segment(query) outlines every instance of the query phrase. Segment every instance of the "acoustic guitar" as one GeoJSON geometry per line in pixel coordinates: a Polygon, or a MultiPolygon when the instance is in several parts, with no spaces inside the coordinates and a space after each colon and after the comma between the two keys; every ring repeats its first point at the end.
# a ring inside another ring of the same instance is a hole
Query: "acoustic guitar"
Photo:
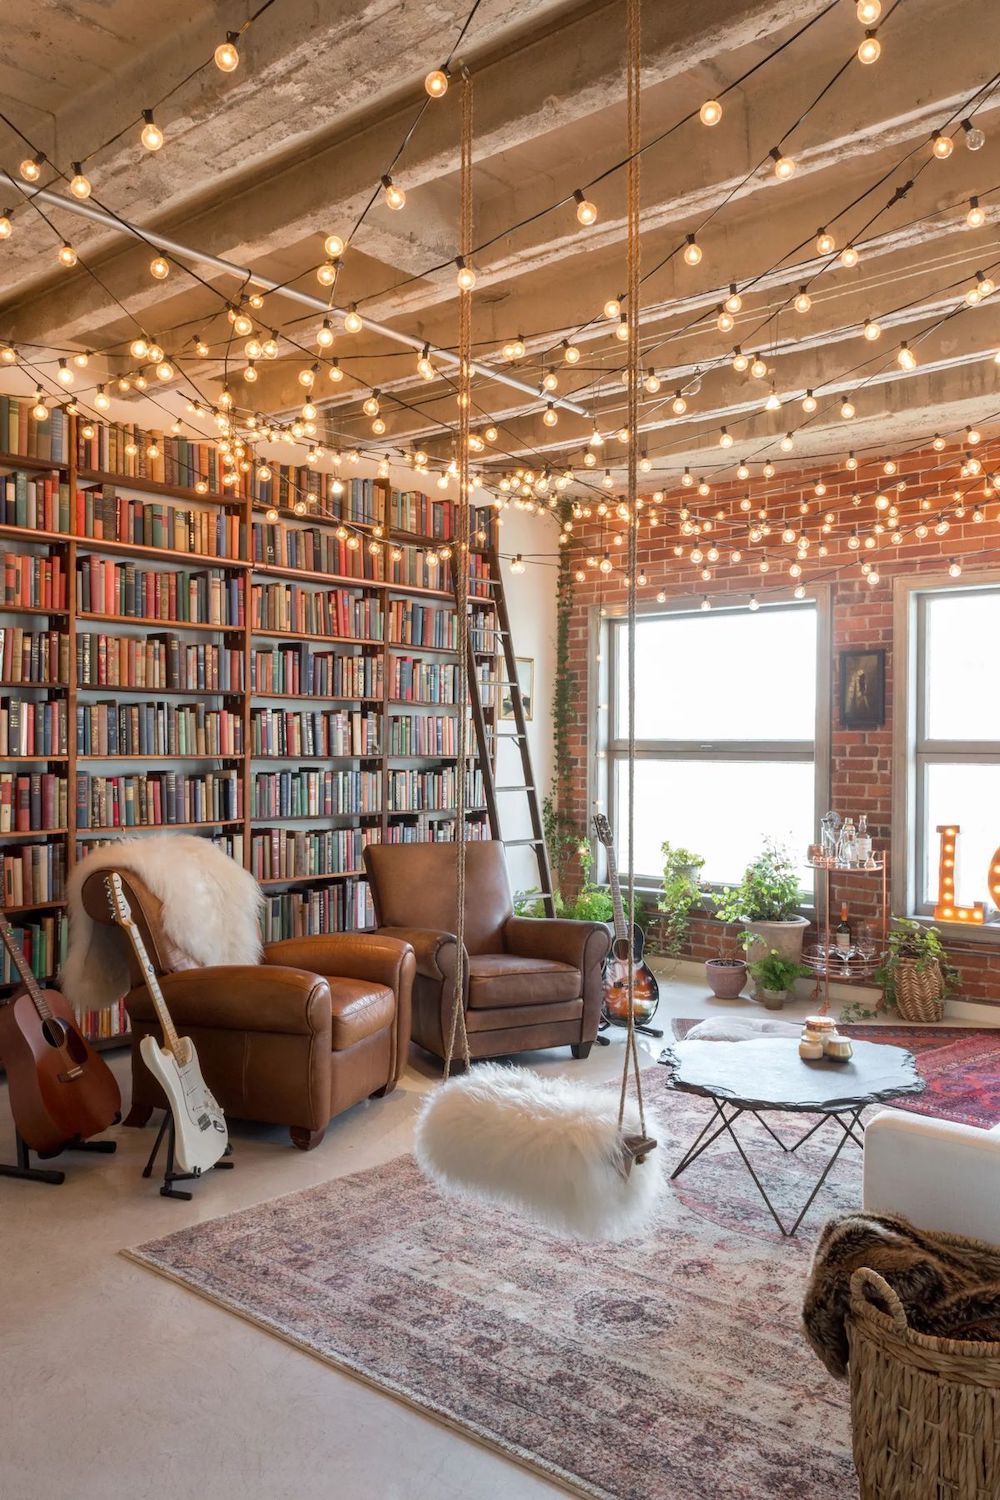
{"type": "Polygon", "coordinates": [[[87,1140],[120,1120],[121,1099],[117,1081],[101,1056],[95,1052],[81,1032],[62,993],[39,987],[6,915],[0,911],[0,937],[25,987],[0,1007],[0,1058],[8,1077],[10,1104],[16,1129],[27,1146],[42,1158],[56,1155],[75,1141],[87,1140]]]}
{"type": "Polygon", "coordinates": [[[182,1174],[197,1177],[217,1164],[229,1148],[228,1132],[223,1113],[204,1081],[194,1046],[190,1039],[179,1036],[174,1025],[118,873],[113,871],[104,877],[111,917],[127,934],[140,967],[162,1030],[163,1046],[150,1034],[140,1040],[140,1054],[166,1095],[174,1124],[176,1159],[182,1174]]]}
{"type": "Polygon", "coordinates": [[[604,814],[594,813],[593,820],[596,837],[605,846],[614,916],[614,937],[603,971],[603,1008],[605,1020],[615,1025],[627,1026],[629,1011],[629,973],[631,968],[633,989],[633,1014],[636,1025],[646,1025],[655,1014],[660,999],[657,979],[643,959],[645,937],[637,923],[627,921],[624,910],[611,828],[604,814]]]}

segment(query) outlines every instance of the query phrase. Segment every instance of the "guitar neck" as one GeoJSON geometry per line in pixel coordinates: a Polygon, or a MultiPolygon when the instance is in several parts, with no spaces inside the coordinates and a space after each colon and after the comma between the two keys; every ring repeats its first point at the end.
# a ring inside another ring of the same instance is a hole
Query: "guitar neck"
{"type": "Polygon", "coordinates": [[[144,980],[147,986],[162,1032],[165,1046],[179,1061],[181,1057],[180,1040],[159,985],[155,969],[148,955],[141,934],[135,921],[131,918],[122,922],[143,972],[144,980]]]}
{"type": "Polygon", "coordinates": [[[5,913],[0,913],[0,937],[41,1019],[46,1020],[51,1019],[52,1013],[44,994],[27,962],[22,949],[15,936],[14,931],[5,913]]]}
{"type": "Polygon", "coordinates": [[[609,883],[612,899],[615,931],[617,939],[623,941],[628,939],[628,930],[624,910],[615,854],[613,846],[609,844],[606,848],[607,856],[609,883]]]}

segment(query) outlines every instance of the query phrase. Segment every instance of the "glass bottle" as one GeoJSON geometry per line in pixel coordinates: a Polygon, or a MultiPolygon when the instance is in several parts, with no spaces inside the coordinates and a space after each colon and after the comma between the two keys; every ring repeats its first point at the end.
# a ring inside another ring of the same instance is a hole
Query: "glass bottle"
{"type": "Polygon", "coordinates": [[[857,834],[852,818],[845,818],[841,831],[837,851],[837,859],[838,865],[844,868],[851,868],[856,867],[858,862],[857,839],[857,834]]]}
{"type": "Polygon", "coordinates": [[[872,839],[867,826],[867,816],[863,814],[859,816],[857,831],[857,863],[862,866],[866,864],[872,853],[872,839]]]}

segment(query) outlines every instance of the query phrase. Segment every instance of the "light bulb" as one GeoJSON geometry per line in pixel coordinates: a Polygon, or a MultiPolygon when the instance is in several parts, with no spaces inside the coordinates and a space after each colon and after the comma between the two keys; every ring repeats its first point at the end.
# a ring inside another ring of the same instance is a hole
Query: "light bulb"
{"type": "Polygon", "coordinates": [[[661,389],[661,382],[654,369],[651,366],[643,383],[647,394],[654,395],[661,389]]]}
{"type": "Polygon", "coordinates": [[[357,310],[356,305],[352,303],[344,319],[344,325],[345,331],[351,334],[355,334],[361,331],[363,327],[363,321],[357,310]]]}
{"type": "Polygon", "coordinates": [[[772,411],[780,410],[781,405],[781,401],[773,385],[765,402],[765,410],[772,411]]]}
{"type": "Polygon", "coordinates": [[[72,385],[74,381],[74,376],[73,372],[69,367],[66,359],[60,358],[58,364],[57,379],[62,384],[67,387],[72,385]]]}
{"type": "Polygon", "coordinates": [[[812,305],[812,300],[805,286],[801,286],[793,304],[796,311],[800,313],[805,313],[809,311],[812,305]]]}
{"type": "Polygon", "coordinates": [[[449,81],[447,72],[442,69],[434,69],[426,75],[424,83],[426,92],[430,98],[435,99],[443,97],[447,93],[449,81]]]}
{"type": "Polygon", "coordinates": [[[864,25],[872,25],[878,20],[881,14],[881,0],[858,0],[857,9],[857,19],[864,25]]]}
{"type": "Polygon", "coordinates": [[[737,289],[735,284],[730,284],[729,294],[725,302],[725,307],[727,311],[733,314],[737,313],[742,309],[743,303],[742,298],[737,289]]]}
{"type": "Polygon", "coordinates": [[[881,53],[881,44],[873,31],[869,30],[858,48],[857,55],[859,62],[866,65],[870,65],[877,61],[881,53]]]}
{"type": "Polygon", "coordinates": [[[620,300],[616,297],[612,297],[607,300],[604,305],[603,312],[605,317],[610,320],[616,320],[620,315],[621,311],[620,300]]]}
{"type": "Polygon", "coordinates": [[[13,227],[11,215],[14,210],[8,209],[4,209],[0,216],[0,240],[5,240],[10,238],[13,232],[13,227]]]}
{"type": "Polygon", "coordinates": [[[693,234],[688,234],[686,238],[686,245],[683,254],[685,262],[690,266],[695,266],[701,262],[702,258],[702,251],[698,244],[693,234]]]}
{"type": "Polygon", "coordinates": [[[718,330],[723,333],[728,333],[733,329],[735,321],[733,317],[720,303],[716,324],[718,330]]]}
{"type": "Polygon", "coordinates": [[[24,159],[20,164],[19,169],[20,174],[25,181],[32,183],[37,182],[41,175],[42,165],[45,160],[44,155],[40,154],[36,157],[24,159]]]}
{"type": "Polygon", "coordinates": [[[932,133],[931,144],[932,154],[939,160],[947,159],[952,153],[954,146],[952,138],[936,130],[932,133]]]}
{"type": "Polygon", "coordinates": [[[946,445],[945,439],[936,433],[932,443],[934,450],[939,452],[943,451],[946,445]]]}
{"type": "Polygon", "coordinates": [[[544,424],[550,428],[556,426],[558,422],[558,414],[551,402],[547,406],[542,419],[544,424]]]}
{"type": "Polygon", "coordinates": [[[679,416],[684,414],[687,410],[687,401],[679,390],[675,396],[671,404],[673,413],[679,416]]]}
{"type": "Polygon", "coordinates": [[[386,424],[384,420],[381,416],[377,416],[372,422],[371,427],[372,433],[377,436],[384,434],[386,430],[386,424]]]}
{"type": "Polygon", "coordinates": [[[143,110],[144,124],[140,133],[140,141],[144,148],[152,153],[157,151],[164,145],[164,136],[162,131],[155,121],[151,110],[143,110]]]}
{"type": "Polygon", "coordinates": [[[986,142],[986,136],[980,128],[972,125],[967,121],[963,121],[962,124],[965,136],[965,143],[968,150],[975,152],[983,148],[986,142]]]}
{"type": "Polygon", "coordinates": [[[769,479],[773,477],[775,472],[774,464],[767,460],[762,468],[762,473],[764,477],[769,479]]]}
{"type": "Polygon", "coordinates": [[[864,322],[863,330],[863,334],[866,340],[873,342],[877,340],[881,335],[882,330],[879,323],[867,317],[864,322]]]}
{"type": "Polygon", "coordinates": [[[853,244],[848,244],[843,250],[840,255],[840,263],[847,268],[853,268],[858,264],[860,257],[859,253],[853,244]]]}
{"type": "Polygon", "coordinates": [[[328,377],[332,383],[338,383],[342,381],[344,377],[343,371],[340,367],[338,358],[334,358],[331,363],[328,369],[328,377]]]}
{"type": "Polygon", "coordinates": [[[110,400],[106,393],[104,386],[99,384],[93,399],[94,406],[100,410],[107,410],[110,406],[110,400]]]}
{"type": "Polygon", "coordinates": [[[995,283],[991,278],[981,272],[977,272],[977,285],[978,295],[980,300],[987,298],[995,291],[995,283]]]}
{"type": "Polygon", "coordinates": [[[239,33],[230,31],[226,35],[226,39],[215,48],[214,59],[217,67],[223,72],[231,73],[238,67],[240,59],[237,43],[239,39],[239,33]]]}
{"type": "Polygon", "coordinates": [[[322,324],[316,335],[316,342],[319,348],[328,348],[332,346],[334,342],[334,333],[331,325],[329,319],[324,319],[322,324]]]}
{"type": "Polygon", "coordinates": [[[379,414],[379,404],[376,393],[372,393],[366,399],[363,404],[363,410],[366,416],[373,417],[379,414]]]}
{"type": "Polygon", "coordinates": [[[393,211],[399,211],[406,205],[406,195],[404,190],[396,184],[388,174],[384,174],[381,179],[386,206],[393,211]]]}
{"type": "Polygon", "coordinates": [[[156,365],[156,374],[158,379],[164,382],[170,381],[173,377],[175,372],[171,363],[165,359],[156,365]]]}
{"type": "MultiPolygon", "coordinates": [[[[791,451],[794,446],[794,436],[791,432],[787,432],[780,442],[780,446],[783,451],[791,451]]],[[[782,539],[789,540],[794,540],[794,533],[791,537],[786,536],[782,539]]]]}
{"type": "Polygon", "coordinates": [[[825,228],[821,227],[817,233],[816,246],[817,253],[822,256],[832,254],[836,248],[836,242],[834,236],[825,228]]]}
{"type": "Polygon", "coordinates": [[[845,397],[841,403],[840,412],[842,418],[847,419],[853,418],[855,414],[855,406],[849,397],[845,397]]]}
{"type": "Polygon", "coordinates": [[[622,342],[626,342],[628,338],[629,334],[628,324],[626,315],[622,314],[619,319],[618,325],[615,330],[615,335],[618,340],[622,342]]]}
{"type": "Polygon", "coordinates": [[[473,268],[465,263],[460,256],[457,261],[458,269],[456,279],[459,289],[463,291],[471,291],[476,284],[476,274],[473,268]]]}
{"type": "Polygon", "coordinates": [[[762,379],[766,376],[768,367],[766,363],[760,355],[756,355],[750,365],[750,372],[753,377],[758,379],[762,379]]]}
{"type": "Polygon", "coordinates": [[[969,199],[970,205],[966,217],[966,223],[971,228],[977,228],[982,227],[985,223],[986,218],[984,210],[980,206],[978,197],[974,196],[969,199]]]}
{"type": "Polygon", "coordinates": [[[961,577],[962,569],[960,564],[956,559],[952,559],[949,564],[948,571],[949,575],[953,578],[961,577]]]}
{"type": "Polygon", "coordinates": [[[337,276],[337,265],[331,261],[327,261],[319,266],[316,273],[317,279],[321,285],[328,287],[334,286],[337,276]]]}
{"type": "Polygon", "coordinates": [[[711,127],[717,125],[720,121],[723,113],[721,104],[716,99],[711,99],[704,102],[699,111],[700,120],[706,126],[711,127]]]}
{"type": "Polygon", "coordinates": [[[737,469],[737,477],[742,480],[745,480],[749,478],[750,472],[749,468],[745,460],[742,459],[737,469]]]}
{"type": "Polygon", "coordinates": [[[244,370],[242,376],[243,380],[248,383],[255,383],[258,379],[258,373],[252,360],[244,370]]]}
{"type": "Polygon", "coordinates": [[[150,361],[154,363],[159,362],[164,357],[162,348],[155,341],[148,344],[147,355],[150,361]]]}
{"type": "Polygon", "coordinates": [[[782,154],[778,147],[773,147],[769,153],[774,163],[774,172],[779,179],[786,180],[792,176],[797,168],[793,159],[782,154]]]}
{"type": "Polygon", "coordinates": [[[314,373],[311,367],[304,367],[298,373],[298,383],[307,389],[311,389],[315,379],[314,373]]]}
{"type": "Polygon", "coordinates": [[[544,390],[552,392],[558,389],[558,378],[553,371],[546,371],[542,378],[541,385],[544,390]]]}
{"type": "Polygon", "coordinates": [[[77,368],[82,369],[86,368],[89,364],[90,354],[90,350],[82,350],[73,355],[73,363],[77,368]]]}
{"type": "Polygon", "coordinates": [[[73,246],[67,242],[63,242],[58,252],[58,258],[61,264],[67,268],[71,268],[76,265],[78,257],[76,252],[73,246]]]}
{"type": "Polygon", "coordinates": [[[334,234],[329,234],[324,241],[324,251],[326,255],[330,260],[334,261],[344,254],[345,247],[345,243],[341,236],[334,234]]]}
{"type": "Polygon", "coordinates": [[[525,565],[522,556],[519,552],[510,562],[510,572],[520,574],[525,572],[525,565]]]}
{"type": "Polygon", "coordinates": [[[748,356],[745,355],[739,346],[735,346],[732,361],[732,367],[736,372],[741,373],[747,370],[750,362],[748,356]]]}
{"type": "Polygon", "coordinates": [[[751,594],[748,601],[748,608],[752,611],[757,611],[759,608],[759,603],[755,594],[751,594]]]}
{"type": "Polygon", "coordinates": [[[724,425],[720,431],[719,445],[724,448],[730,448],[733,444],[733,440],[732,436],[728,431],[724,425]]]}
{"type": "Polygon", "coordinates": [[[81,163],[77,162],[73,164],[73,176],[69,184],[69,189],[75,198],[82,201],[90,197],[92,190],[92,185],[84,174],[81,163]]]}
{"type": "Polygon", "coordinates": [[[149,269],[151,274],[155,279],[162,280],[166,279],[169,274],[170,268],[168,261],[163,256],[157,256],[151,261],[149,269]]]}
{"type": "Polygon", "coordinates": [[[907,370],[913,370],[917,364],[917,360],[915,355],[906,342],[903,342],[897,354],[897,362],[902,369],[907,370]]]}
{"type": "Polygon", "coordinates": [[[584,197],[583,192],[579,189],[575,189],[573,195],[576,205],[576,216],[581,225],[588,226],[593,225],[598,217],[598,211],[594,203],[584,197]]]}
{"type": "Polygon", "coordinates": [[[565,340],[563,342],[563,355],[564,361],[568,364],[573,365],[579,362],[581,355],[578,347],[565,340]]]}
{"type": "Polygon", "coordinates": [[[39,421],[45,420],[48,416],[49,412],[48,408],[43,398],[42,393],[40,388],[36,388],[35,397],[35,403],[32,408],[32,417],[39,421]]]}
{"type": "Polygon", "coordinates": [[[810,414],[816,411],[818,404],[811,389],[807,391],[801,403],[803,411],[810,414]]]}

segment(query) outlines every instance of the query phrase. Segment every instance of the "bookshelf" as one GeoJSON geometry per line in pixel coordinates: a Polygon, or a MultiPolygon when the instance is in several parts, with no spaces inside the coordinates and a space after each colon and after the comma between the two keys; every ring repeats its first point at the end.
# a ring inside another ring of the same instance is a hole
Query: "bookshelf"
{"type": "MultiPolygon", "coordinates": [[[[65,944],[64,879],[93,844],[156,829],[196,832],[212,838],[256,875],[265,894],[264,941],[305,933],[357,929],[371,920],[361,857],[366,842],[453,838],[457,767],[456,626],[451,570],[452,506],[424,495],[393,492],[387,481],[344,478],[276,464],[254,493],[247,475],[227,489],[215,446],[52,413],[47,423],[34,423],[25,402],[0,396],[0,552],[4,567],[0,619],[0,860],[5,907],[41,982],[52,982],[65,944]]],[[[494,609],[484,548],[471,556],[470,602],[481,681],[495,677],[494,609]]],[[[469,837],[490,836],[480,769],[470,755],[467,791],[469,837]]],[[[101,1046],[121,1041],[124,1014],[83,1018],[101,1046]]],[[[476,517],[481,541],[492,535],[487,513],[476,517]]],[[[488,753],[496,755],[495,716],[490,715],[488,753]]],[[[9,992],[14,976],[0,968],[0,993],[9,992]]]]}

